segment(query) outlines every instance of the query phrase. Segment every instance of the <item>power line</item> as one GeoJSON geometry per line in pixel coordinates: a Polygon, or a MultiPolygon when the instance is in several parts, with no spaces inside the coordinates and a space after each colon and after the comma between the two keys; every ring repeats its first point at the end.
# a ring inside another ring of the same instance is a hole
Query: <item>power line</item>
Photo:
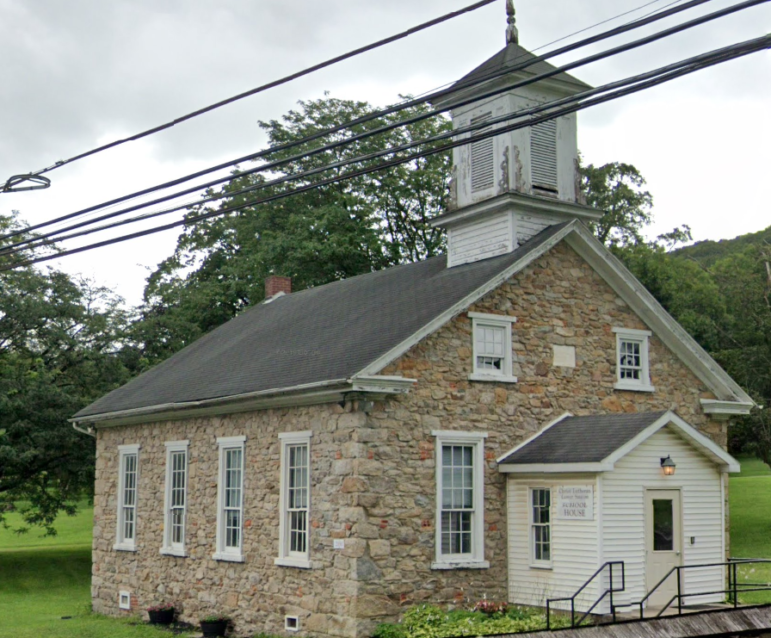
{"type": "Polygon", "coordinates": [[[71,157],[65,160],[60,160],[47,167],[25,175],[18,175],[10,178],[0,192],[9,192],[12,186],[16,186],[15,190],[21,190],[16,184],[20,183],[19,177],[30,181],[63,166],[123,144],[143,138],[170,128],[178,124],[240,100],[281,85],[356,56],[402,39],[429,28],[491,4],[497,0],[479,0],[473,4],[418,25],[407,30],[332,58],[302,70],[202,108],[129,137],[117,140],[71,157]]]}
{"type": "MultiPolygon", "coordinates": [[[[428,101],[437,100],[464,88],[469,88],[499,77],[524,69],[538,62],[649,24],[704,3],[710,0],[693,0],[681,6],[607,31],[534,58],[487,75],[472,82],[457,83],[450,89],[444,89],[422,98],[409,100],[398,105],[377,111],[295,141],[260,151],[150,188],[44,222],[1,236],[0,240],[6,239],[74,218],[143,195],[163,189],[242,162],[261,158],[308,143],[340,131],[428,101]]],[[[136,205],[90,220],[88,224],[114,217],[167,201],[230,181],[233,176],[228,176],[136,205]]],[[[762,0],[747,0],[747,1],[679,25],[663,32],[661,36],[650,36],[655,39],[676,33],[683,30],[766,1],[762,0]]],[[[313,152],[320,152],[434,116],[451,108],[447,106],[396,123],[338,141],[335,145],[323,147],[313,152]]],[[[264,171],[295,159],[290,158],[281,162],[277,162],[240,172],[242,176],[264,171]]],[[[508,87],[463,101],[453,103],[452,108],[498,94],[508,87]]],[[[49,237],[86,224],[79,224],[45,234],[49,237]]],[[[616,53],[628,50],[634,46],[623,45],[609,51],[616,53]]],[[[542,74],[516,86],[521,86],[549,76],[542,74]]],[[[575,68],[581,64],[576,63],[559,68],[565,70],[575,68]]],[[[18,244],[30,243],[30,239],[18,244]]]]}
{"type": "MultiPolygon", "coordinates": [[[[600,87],[576,96],[559,100],[514,114],[476,125],[477,129],[503,119],[522,118],[525,114],[548,110],[546,114],[490,131],[486,131],[473,136],[376,165],[302,186],[294,190],[189,217],[164,225],[46,256],[31,259],[2,267],[0,271],[46,261],[145,236],[266,203],[358,177],[417,159],[443,152],[455,147],[472,143],[535,124],[644,90],[711,66],[771,47],[771,35],[758,38],[726,47],[600,87]],[[575,98],[582,100],[589,95],[596,95],[601,92],[608,92],[578,103],[575,98]],[[556,104],[574,102],[556,110],[556,104]]],[[[455,131],[443,135],[453,137],[463,133],[455,131]]],[[[390,152],[399,152],[396,148],[390,152]]]]}

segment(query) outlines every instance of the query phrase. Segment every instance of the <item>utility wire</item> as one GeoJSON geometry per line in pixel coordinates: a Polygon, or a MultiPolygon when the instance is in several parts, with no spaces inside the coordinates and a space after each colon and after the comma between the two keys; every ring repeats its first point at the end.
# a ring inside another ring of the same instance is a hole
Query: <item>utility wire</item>
{"type": "MultiPolygon", "coordinates": [[[[255,206],[351,179],[445,151],[455,147],[472,143],[518,129],[530,126],[656,86],[704,68],[771,47],[771,34],[726,47],[645,73],[630,77],[581,94],[546,104],[515,114],[510,114],[494,120],[520,119],[525,115],[548,111],[542,115],[492,130],[487,130],[473,136],[398,158],[373,166],[305,185],[291,191],[192,216],[164,225],[46,256],[38,257],[2,267],[0,271],[9,270],[21,266],[47,261],[144,236],[255,206]],[[554,109],[558,104],[566,104],[562,108],[554,109]],[[597,94],[606,91],[606,96],[597,94]]],[[[477,129],[490,126],[492,121],[473,125],[477,129]]],[[[457,137],[462,131],[453,131],[442,136],[457,137]]],[[[399,152],[400,148],[392,149],[390,153],[399,152]]],[[[371,156],[366,156],[358,161],[364,161],[371,156]]],[[[336,168],[333,164],[325,169],[336,168]]]]}
{"type": "MultiPolygon", "coordinates": [[[[645,37],[578,60],[512,84],[501,87],[483,94],[477,94],[464,100],[454,101],[451,108],[455,108],[535,83],[584,65],[633,49],[734,12],[767,0],[746,0],[745,2],[695,19],[645,37]]],[[[34,236],[11,245],[0,250],[0,254],[12,254],[21,250],[23,246],[33,244],[40,246],[53,243],[50,239],[65,232],[117,217],[144,208],[232,180],[233,175],[154,200],[109,213],[93,219],[75,224],[41,235],[34,236]]],[[[280,166],[330,151],[348,144],[432,117],[435,113],[429,112],[350,137],[345,139],[248,170],[239,173],[239,177],[270,171],[280,166]]],[[[265,184],[254,185],[234,192],[220,192],[195,201],[187,202],[165,210],[160,214],[167,214],[227,197],[232,197],[279,183],[274,180],[265,184]]],[[[517,66],[507,69],[507,74],[517,70],[517,66]]],[[[58,239],[60,240],[72,237],[67,235],[58,239]]],[[[426,143],[425,139],[414,144],[426,143]]],[[[152,212],[153,217],[158,215],[152,212]]],[[[142,219],[136,217],[132,220],[142,219]]]]}
{"type": "MultiPolygon", "coordinates": [[[[596,35],[487,75],[473,82],[457,83],[450,89],[444,89],[422,98],[409,100],[398,105],[377,111],[295,141],[273,147],[214,166],[180,178],[65,215],[1,236],[1,241],[42,228],[69,220],[140,196],[183,183],[192,179],[248,161],[261,158],[308,143],[346,129],[426,102],[439,100],[463,88],[469,88],[499,77],[524,69],[536,63],[632,30],[704,3],[710,0],[693,0],[681,6],[596,35]]],[[[124,209],[112,215],[124,214],[229,181],[232,175],[166,196],[124,209]]],[[[680,25],[679,31],[768,0],[751,0],[680,25]]],[[[374,134],[431,117],[472,100],[435,109],[435,110],[372,132],[374,134]]],[[[266,169],[262,166],[256,169],[240,172],[241,176],[266,169]]],[[[341,143],[348,143],[363,138],[354,136],[341,143]]],[[[90,221],[94,223],[107,218],[102,216],[90,221]]],[[[493,92],[486,96],[497,94],[493,92]]]]}
{"type": "MultiPolygon", "coordinates": [[[[479,0],[473,4],[423,23],[397,34],[353,50],[302,70],[202,108],[129,137],[120,139],[79,154],[64,160],[60,160],[47,167],[23,176],[30,180],[68,164],[129,142],[140,139],[170,128],[178,124],[240,100],[281,85],[356,56],[402,39],[429,28],[491,4],[497,0],[479,0]]],[[[0,189],[0,194],[8,185],[9,181],[4,189],[0,189]]]]}

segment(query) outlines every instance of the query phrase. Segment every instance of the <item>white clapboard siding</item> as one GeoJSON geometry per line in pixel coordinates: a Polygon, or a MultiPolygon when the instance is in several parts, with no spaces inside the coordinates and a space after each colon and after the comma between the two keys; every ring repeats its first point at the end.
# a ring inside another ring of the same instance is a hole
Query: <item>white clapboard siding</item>
{"type": "Polygon", "coordinates": [[[554,215],[531,213],[522,213],[518,212],[514,214],[517,231],[517,240],[520,245],[530,239],[549,226],[560,223],[565,220],[561,219],[554,215]]]}
{"type": "MultiPolygon", "coordinates": [[[[527,478],[509,475],[507,492],[508,512],[509,600],[515,603],[531,605],[544,605],[547,598],[572,596],[598,568],[598,495],[595,475],[556,475],[527,478]],[[550,487],[552,491],[551,523],[552,557],[552,569],[531,568],[530,553],[530,532],[529,487],[550,487]],[[594,484],[594,520],[582,521],[559,520],[555,518],[557,506],[556,489],[562,485],[583,485],[594,484]]],[[[576,611],[585,611],[598,598],[599,582],[594,582],[576,601],[576,611]]],[[[567,609],[570,603],[555,604],[556,608],[567,609]]]]}
{"type": "Polygon", "coordinates": [[[470,222],[461,226],[448,229],[448,266],[454,266],[504,254],[513,250],[514,236],[512,214],[504,212],[470,222]]]}
{"type": "MultiPolygon", "coordinates": [[[[669,428],[664,428],[619,461],[613,471],[603,475],[603,561],[624,560],[626,565],[626,591],[616,595],[615,603],[639,601],[646,593],[645,568],[645,489],[668,489],[677,488],[681,489],[683,565],[724,562],[723,549],[722,487],[719,469],[669,428]],[[659,461],[668,454],[677,464],[675,476],[663,477],[659,461]],[[690,537],[695,537],[695,545],[690,545],[690,537]]],[[[683,585],[686,593],[717,591],[725,588],[722,567],[684,571],[683,585]]],[[[685,599],[685,604],[698,604],[721,601],[725,596],[719,594],[685,599]]]]}
{"type": "Polygon", "coordinates": [[[557,190],[557,125],[556,120],[549,120],[531,127],[531,173],[533,185],[555,191],[557,190]]]}

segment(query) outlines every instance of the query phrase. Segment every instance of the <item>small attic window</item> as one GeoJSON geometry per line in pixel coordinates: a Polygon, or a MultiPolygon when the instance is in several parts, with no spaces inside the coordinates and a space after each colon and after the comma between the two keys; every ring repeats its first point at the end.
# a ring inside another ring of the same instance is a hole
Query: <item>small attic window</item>
{"type": "MultiPolygon", "coordinates": [[[[494,172],[494,138],[490,137],[471,144],[470,153],[471,191],[476,192],[486,190],[494,186],[495,177],[494,172]]],[[[489,112],[482,115],[470,119],[471,125],[482,123],[491,118],[493,113],[489,112]]],[[[475,130],[471,135],[478,135],[482,133],[490,131],[492,127],[475,130]]]]}
{"type": "Polygon", "coordinates": [[[614,387],[619,390],[626,390],[652,392],[655,388],[650,384],[648,345],[648,340],[652,333],[649,331],[616,327],[612,330],[616,335],[616,372],[617,380],[614,387]]]}
{"type": "Polygon", "coordinates": [[[531,126],[531,172],[532,184],[535,189],[556,193],[557,189],[557,135],[556,118],[531,126]]]}

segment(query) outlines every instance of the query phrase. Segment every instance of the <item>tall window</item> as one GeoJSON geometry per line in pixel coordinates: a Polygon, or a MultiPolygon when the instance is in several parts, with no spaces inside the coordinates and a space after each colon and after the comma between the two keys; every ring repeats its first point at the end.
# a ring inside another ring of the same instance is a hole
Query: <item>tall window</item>
{"type": "Polygon", "coordinates": [[[164,539],[162,553],[183,556],[185,555],[185,532],[187,477],[188,453],[188,441],[166,442],[166,478],[164,524],[164,539]]]}
{"type": "Polygon", "coordinates": [[[623,328],[612,328],[616,335],[616,358],[617,380],[614,388],[624,390],[649,391],[655,390],[650,382],[649,371],[648,346],[648,340],[652,333],[648,331],[623,328]]]}
{"type": "Polygon", "coordinates": [[[309,555],[310,476],[310,440],[312,431],[279,433],[281,444],[281,517],[279,527],[279,555],[275,562],[280,565],[310,568],[309,555]]]}
{"type": "Polygon", "coordinates": [[[533,564],[551,565],[551,543],[550,524],[551,490],[547,488],[532,488],[531,493],[531,555],[533,564]]]}
{"type": "Polygon", "coordinates": [[[532,169],[531,173],[533,188],[541,190],[556,193],[558,185],[557,162],[557,121],[553,119],[542,122],[531,127],[531,151],[530,156],[532,169]]]}
{"type": "Polygon", "coordinates": [[[513,376],[511,330],[516,318],[509,316],[468,312],[472,321],[473,341],[473,370],[469,378],[473,380],[482,381],[516,382],[517,378],[513,376]]]}
{"type": "Polygon", "coordinates": [[[128,551],[134,551],[136,546],[137,504],[138,476],[138,465],[139,445],[120,445],[119,449],[119,480],[116,542],[113,549],[128,551]]]}
{"type": "Polygon", "coordinates": [[[441,431],[432,433],[437,439],[437,485],[436,560],[432,567],[439,569],[447,569],[455,567],[487,567],[484,557],[483,519],[484,505],[484,478],[483,441],[487,434],[479,433],[441,431]]]}
{"type": "Polygon", "coordinates": [[[235,437],[222,437],[218,439],[220,473],[219,471],[217,526],[217,551],[214,556],[215,559],[243,562],[242,546],[243,524],[243,496],[244,456],[245,436],[239,436],[235,437]]]}
{"type": "MultiPolygon", "coordinates": [[[[494,187],[495,178],[494,137],[490,137],[474,142],[470,146],[471,188],[473,193],[494,187]]],[[[493,114],[489,112],[470,119],[471,125],[485,123],[493,114]]],[[[492,131],[489,126],[474,131],[470,134],[474,136],[492,131]]]]}

